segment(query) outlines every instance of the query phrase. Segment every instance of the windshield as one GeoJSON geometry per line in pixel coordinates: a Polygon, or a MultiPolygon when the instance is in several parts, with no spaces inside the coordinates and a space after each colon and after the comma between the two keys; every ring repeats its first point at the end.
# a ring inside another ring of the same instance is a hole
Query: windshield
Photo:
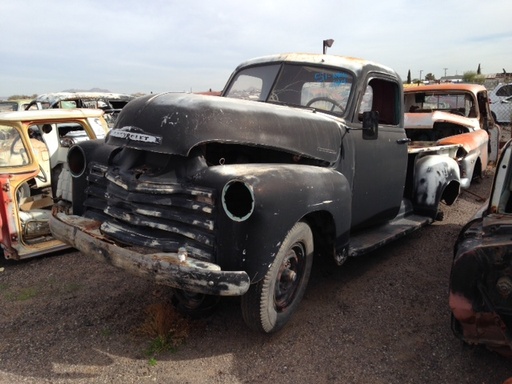
{"type": "Polygon", "coordinates": [[[413,112],[432,112],[438,110],[452,113],[468,117],[476,117],[476,110],[474,101],[472,94],[459,92],[443,93],[430,92],[426,93],[407,93],[405,96],[405,103],[406,111],[413,112]]]}
{"type": "Polygon", "coordinates": [[[246,68],[237,73],[227,90],[225,96],[235,98],[280,103],[299,106],[310,107],[323,111],[341,114],[345,111],[352,88],[353,78],[351,74],[340,69],[291,64],[272,64],[246,68]]]}

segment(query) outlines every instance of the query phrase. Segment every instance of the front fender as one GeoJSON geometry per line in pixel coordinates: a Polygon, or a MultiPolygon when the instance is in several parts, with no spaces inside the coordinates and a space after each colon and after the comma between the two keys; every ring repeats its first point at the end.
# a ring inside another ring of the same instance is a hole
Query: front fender
{"type": "Polygon", "coordinates": [[[218,228],[222,228],[218,233],[217,240],[219,265],[227,265],[232,269],[243,268],[254,283],[263,277],[278,251],[284,238],[294,224],[309,214],[317,212],[327,212],[334,224],[336,237],[348,234],[350,226],[351,210],[351,190],[347,179],[340,173],[335,170],[304,165],[278,164],[241,164],[210,167],[201,177],[204,183],[214,186],[217,191],[225,191],[224,186],[233,180],[243,184],[250,190],[253,198],[253,208],[251,214],[241,219],[236,219],[226,210],[226,192],[220,192],[218,207],[218,228]]]}
{"type": "Polygon", "coordinates": [[[426,215],[435,219],[438,211],[439,203],[443,200],[449,205],[454,203],[460,192],[460,172],[459,167],[456,161],[450,157],[438,155],[429,155],[419,158],[416,162],[414,175],[413,202],[414,210],[419,213],[426,215]]]}

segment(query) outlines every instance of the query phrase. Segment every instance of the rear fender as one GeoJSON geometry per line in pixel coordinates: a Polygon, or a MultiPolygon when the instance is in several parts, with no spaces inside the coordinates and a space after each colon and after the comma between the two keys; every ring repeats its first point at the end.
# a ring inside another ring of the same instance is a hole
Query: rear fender
{"type": "Polygon", "coordinates": [[[430,155],[419,158],[416,162],[414,175],[413,202],[414,210],[419,213],[426,215],[435,219],[439,208],[439,203],[443,200],[446,204],[450,205],[454,203],[460,192],[460,172],[459,167],[456,161],[450,157],[437,155],[430,155]]]}

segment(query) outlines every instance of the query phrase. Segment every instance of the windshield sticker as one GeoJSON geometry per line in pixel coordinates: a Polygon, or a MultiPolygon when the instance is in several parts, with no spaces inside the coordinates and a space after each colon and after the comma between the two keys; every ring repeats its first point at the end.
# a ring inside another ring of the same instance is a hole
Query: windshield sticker
{"type": "Polygon", "coordinates": [[[346,84],[348,81],[349,77],[346,73],[340,72],[336,73],[317,73],[314,75],[315,79],[315,81],[322,82],[331,82],[337,85],[346,84]]]}
{"type": "Polygon", "coordinates": [[[162,143],[162,137],[154,135],[148,134],[144,132],[138,128],[134,127],[124,127],[120,129],[114,129],[110,131],[109,135],[112,137],[134,141],[142,142],[144,143],[158,145],[162,143]]]}

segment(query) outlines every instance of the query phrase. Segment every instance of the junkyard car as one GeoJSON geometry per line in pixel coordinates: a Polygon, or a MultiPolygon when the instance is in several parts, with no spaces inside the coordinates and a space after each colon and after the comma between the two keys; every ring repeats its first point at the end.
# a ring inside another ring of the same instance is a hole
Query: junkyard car
{"type": "Polygon", "coordinates": [[[512,121],[512,104],[510,102],[512,95],[512,83],[499,83],[496,87],[489,92],[490,106],[495,121],[502,123],[510,124],[512,121]]]}
{"type": "Polygon", "coordinates": [[[67,152],[71,146],[81,141],[106,137],[107,127],[102,111],[85,109],[63,110],[51,109],[0,113],[0,182],[2,198],[0,209],[0,218],[1,230],[0,239],[4,256],[9,259],[23,259],[63,249],[66,245],[52,237],[49,229],[48,220],[54,200],[59,199],[66,201],[72,201],[71,177],[66,164],[67,152]]]}
{"type": "MultiPolygon", "coordinates": [[[[8,100],[0,101],[0,113],[2,112],[19,111],[24,110],[28,108],[32,100],[30,99],[18,99],[14,100],[8,100]]],[[[31,109],[37,109],[34,105],[31,109]]]]}
{"type": "Polygon", "coordinates": [[[254,59],[240,65],[233,73],[220,96],[167,93],[137,98],[125,107],[104,143],[91,141],[77,144],[69,151],[68,162],[73,178],[73,190],[81,191],[81,196],[73,196],[73,216],[56,210],[49,221],[53,235],[85,254],[175,288],[174,300],[179,309],[190,312],[207,310],[219,296],[240,296],[244,320],[251,329],[268,333],[282,329],[297,308],[305,291],[314,258],[321,255],[332,258],[339,266],[348,258],[362,255],[440,218],[440,202],[454,203],[460,189],[459,167],[451,154],[458,146],[410,147],[403,125],[403,93],[401,78],[390,68],[360,59],[314,54],[284,54],[254,59]]]}
{"type": "Polygon", "coordinates": [[[491,116],[487,91],[485,87],[475,84],[463,84],[444,83],[438,84],[408,87],[404,89],[405,111],[405,127],[409,138],[413,141],[434,142],[438,144],[452,144],[460,146],[455,156],[460,166],[462,188],[468,188],[472,180],[481,177],[489,162],[495,163],[498,157],[501,132],[491,116]]]}
{"type": "Polygon", "coordinates": [[[116,119],[119,113],[126,104],[135,97],[125,94],[105,92],[58,92],[44,94],[37,96],[29,105],[30,108],[37,107],[37,109],[60,108],[66,109],[75,108],[87,108],[100,109],[105,112],[104,117],[110,128],[114,125],[116,119]]]}
{"type": "Polygon", "coordinates": [[[449,303],[452,313],[452,327],[454,334],[469,344],[482,344],[512,359],[512,142],[509,141],[503,149],[496,171],[490,198],[475,217],[462,228],[454,249],[454,257],[450,279],[450,288],[449,303]]]}

